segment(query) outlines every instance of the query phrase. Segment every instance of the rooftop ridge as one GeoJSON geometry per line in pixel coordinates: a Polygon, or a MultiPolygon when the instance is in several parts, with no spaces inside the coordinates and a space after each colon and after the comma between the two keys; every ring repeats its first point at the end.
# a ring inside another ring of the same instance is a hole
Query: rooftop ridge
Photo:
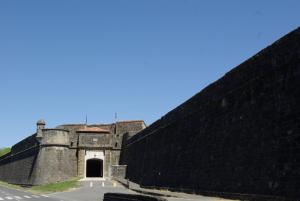
{"type": "Polygon", "coordinates": [[[75,124],[62,124],[57,126],[85,126],[86,124],[81,123],[83,124],[77,124],[73,123],[75,124]]]}
{"type": "Polygon", "coordinates": [[[118,121],[115,123],[128,123],[141,122],[145,123],[144,120],[125,120],[123,121],[118,121]]]}
{"type": "Polygon", "coordinates": [[[84,127],[77,130],[76,132],[79,133],[87,133],[85,132],[90,133],[110,133],[110,131],[106,129],[101,128],[93,126],[84,126],[84,127]]]}

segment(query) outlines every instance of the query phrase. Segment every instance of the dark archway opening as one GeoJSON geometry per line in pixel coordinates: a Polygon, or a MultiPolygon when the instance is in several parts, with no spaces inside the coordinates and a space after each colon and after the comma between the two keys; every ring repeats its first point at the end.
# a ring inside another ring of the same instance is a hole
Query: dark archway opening
{"type": "Polygon", "coordinates": [[[103,160],[97,159],[89,159],[88,161],[87,159],[86,166],[86,177],[103,177],[103,160]]]}

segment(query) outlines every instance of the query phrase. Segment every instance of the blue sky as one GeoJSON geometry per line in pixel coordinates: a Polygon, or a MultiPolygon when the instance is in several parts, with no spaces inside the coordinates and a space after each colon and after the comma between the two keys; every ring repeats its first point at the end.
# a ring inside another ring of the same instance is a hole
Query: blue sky
{"type": "Polygon", "coordinates": [[[300,19],[300,1],[292,0],[213,1],[187,0],[121,0],[93,1],[59,0],[31,1],[1,0],[0,5],[0,106],[1,137],[0,147],[10,146],[36,131],[35,122],[42,117],[47,123],[47,128],[66,123],[83,123],[87,114],[89,123],[109,123],[114,121],[114,115],[116,111],[120,120],[144,119],[146,123],[150,124],[186,100],[231,69],[287,33],[298,27],[300,19]]]}

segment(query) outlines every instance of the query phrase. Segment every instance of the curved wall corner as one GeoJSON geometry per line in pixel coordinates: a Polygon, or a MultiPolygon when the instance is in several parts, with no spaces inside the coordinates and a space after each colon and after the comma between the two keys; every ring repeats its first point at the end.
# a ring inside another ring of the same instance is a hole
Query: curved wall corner
{"type": "Polygon", "coordinates": [[[43,132],[43,138],[41,142],[41,145],[55,145],[60,146],[58,145],[65,146],[69,146],[70,144],[69,131],[60,129],[44,129],[43,132]]]}
{"type": "Polygon", "coordinates": [[[36,175],[35,182],[34,180],[34,185],[38,185],[42,184],[53,183],[63,181],[70,178],[71,177],[75,177],[77,174],[76,164],[76,160],[71,160],[73,159],[72,154],[73,153],[70,149],[66,147],[52,146],[47,146],[45,147],[41,147],[38,158],[38,169],[36,175]]]}
{"type": "Polygon", "coordinates": [[[41,142],[40,151],[38,157],[38,166],[35,180],[34,181],[34,185],[38,185],[42,184],[53,183],[61,181],[77,176],[77,170],[76,151],[70,149],[70,145],[69,132],[65,130],[57,129],[43,129],[43,138],[41,142]]]}

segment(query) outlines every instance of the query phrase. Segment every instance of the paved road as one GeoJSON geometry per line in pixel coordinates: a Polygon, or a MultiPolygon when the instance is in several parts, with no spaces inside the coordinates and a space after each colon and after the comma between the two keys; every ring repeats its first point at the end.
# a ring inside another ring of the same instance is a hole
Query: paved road
{"type": "MultiPolygon", "coordinates": [[[[105,181],[86,181],[81,183],[82,187],[79,189],[74,190],[69,192],[57,193],[48,195],[50,196],[50,197],[65,201],[102,201],[104,193],[111,192],[136,194],[136,192],[131,190],[127,189],[121,185],[116,183],[115,186],[112,181],[107,180],[105,181]]],[[[166,200],[171,201],[233,201],[231,200],[226,200],[221,198],[209,197],[192,195],[186,194],[186,196],[181,198],[169,197],[164,197],[166,200]]]]}
{"type": "Polygon", "coordinates": [[[0,201],[7,201],[11,200],[11,201],[15,200],[19,200],[26,201],[24,200],[33,201],[61,201],[56,199],[51,198],[47,195],[36,195],[29,193],[16,190],[9,189],[4,187],[0,187],[0,201]]]}
{"type": "Polygon", "coordinates": [[[121,185],[116,183],[114,183],[111,181],[105,180],[107,181],[82,181],[81,183],[82,187],[68,192],[57,193],[49,194],[48,196],[55,199],[65,201],[102,201],[104,193],[110,192],[127,193],[136,193],[132,191],[127,189],[121,185]]]}
{"type": "Polygon", "coordinates": [[[125,188],[119,184],[115,184],[110,181],[83,181],[80,188],[71,190],[67,192],[47,194],[43,195],[37,195],[30,193],[3,187],[0,187],[0,201],[9,201],[17,200],[26,201],[24,200],[33,201],[102,201],[104,193],[109,192],[131,193],[135,193],[125,188]]]}
{"type": "MultiPolygon", "coordinates": [[[[24,201],[28,200],[29,201],[102,201],[104,193],[110,192],[123,193],[128,193],[135,194],[136,192],[127,189],[121,185],[108,180],[104,181],[81,181],[81,187],[76,189],[71,190],[67,192],[55,193],[44,195],[35,195],[31,193],[10,189],[4,187],[0,187],[0,201],[11,201],[15,200],[24,201]]],[[[218,198],[198,196],[191,195],[185,198],[165,197],[169,201],[225,201],[225,200],[218,198]]]]}

